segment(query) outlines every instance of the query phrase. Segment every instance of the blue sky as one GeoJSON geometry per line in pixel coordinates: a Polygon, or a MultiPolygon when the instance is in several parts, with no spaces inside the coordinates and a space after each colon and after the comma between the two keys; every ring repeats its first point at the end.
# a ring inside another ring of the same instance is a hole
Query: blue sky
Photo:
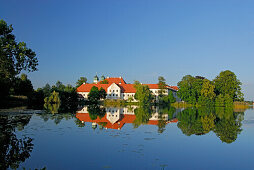
{"type": "Polygon", "coordinates": [[[234,72],[243,84],[242,86],[246,100],[254,100],[254,70],[253,66],[254,60],[254,1],[214,0],[210,1],[178,0],[173,1],[167,0],[92,0],[88,1],[78,0],[67,1],[57,0],[27,0],[23,1],[17,0],[0,0],[0,18],[13,25],[17,40],[26,42],[29,48],[33,49],[37,54],[39,61],[38,71],[28,74],[35,88],[43,86],[47,83],[54,84],[58,79],[65,84],[74,84],[81,76],[85,76],[91,82],[95,74],[116,77],[123,76],[126,81],[130,83],[136,80],[146,83],[157,83],[158,76],[164,76],[168,84],[175,85],[185,75],[189,74],[194,76],[200,75],[213,80],[221,71],[229,69],[234,72]]]}

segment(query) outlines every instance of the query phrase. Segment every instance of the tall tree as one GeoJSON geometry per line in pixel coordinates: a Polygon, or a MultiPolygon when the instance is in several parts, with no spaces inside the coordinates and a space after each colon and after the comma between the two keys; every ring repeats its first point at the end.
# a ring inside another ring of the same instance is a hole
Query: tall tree
{"type": "Polygon", "coordinates": [[[37,71],[38,60],[36,56],[35,52],[28,48],[27,49],[26,43],[22,42],[16,42],[14,34],[12,34],[13,29],[12,24],[8,26],[6,22],[4,20],[0,20],[0,77],[3,78],[8,78],[6,79],[12,78],[19,74],[21,70],[33,71],[37,71]]]}
{"type": "Polygon", "coordinates": [[[237,79],[236,75],[232,71],[226,70],[227,71],[223,71],[214,79],[215,87],[215,91],[216,95],[222,94],[224,97],[227,93],[234,101],[242,101],[243,99],[243,94],[241,91],[241,84],[240,80],[237,79]]]}
{"type": "Polygon", "coordinates": [[[150,105],[153,98],[152,94],[148,86],[147,85],[143,85],[140,84],[136,85],[135,84],[136,92],[134,96],[134,98],[138,100],[140,105],[150,105]]]}
{"type": "Polygon", "coordinates": [[[159,92],[158,90],[159,97],[162,97],[164,94],[166,90],[166,81],[164,77],[160,76],[158,78],[158,82],[159,92]]]}
{"type": "Polygon", "coordinates": [[[85,77],[80,77],[80,78],[76,83],[76,87],[78,87],[82,85],[82,84],[87,82],[87,78],[85,77]]]}

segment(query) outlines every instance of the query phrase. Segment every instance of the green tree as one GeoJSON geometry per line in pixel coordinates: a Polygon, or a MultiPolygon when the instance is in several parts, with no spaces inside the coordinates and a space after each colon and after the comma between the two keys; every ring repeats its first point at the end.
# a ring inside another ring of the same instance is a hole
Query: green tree
{"type": "Polygon", "coordinates": [[[224,107],[225,106],[224,99],[223,95],[222,94],[218,94],[220,95],[216,96],[215,101],[215,106],[218,107],[224,107]]]}
{"type": "Polygon", "coordinates": [[[98,102],[100,99],[100,94],[98,88],[99,87],[93,86],[90,91],[88,95],[88,101],[92,103],[98,103],[98,102]]]}
{"type": "Polygon", "coordinates": [[[28,79],[26,74],[21,74],[20,78],[18,77],[14,78],[12,85],[13,83],[13,91],[14,95],[18,95],[31,96],[34,90],[33,91],[33,87],[31,81],[28,79]]]}
{"type": "Polygon", "coordinates": [[[21,70],[33,71],[37,71],[38,60],[36,56],[35,52],[28,48],[27,49],[26,43],[22,42],[16,42],[14,34],[12,34],[13,29],[12,24],[8,26],[6,22],[4,20],[0,20],[0,72],[0,77],[7,78],[7,79],[12,78],[19,74],[21,70]]]}
{"type": "Polygon", "coordinates": [[[106,79],[105,79],[101,81],[100,84],[109,84],[108,80],[106,79]]]}
{"type": "Polygon", "coordinates": [[[158,82],[159,92],[158,90],[159,97],[161,97],[165,94],[166,90],[166,81],[164,77],[160,76],[158,78],[158,82]]]}
{"type": "Polygon", "coordinates": [[[200,95],[201,95],[201,91],[203,86],[203,77],[199,76],[194,77],[190,75],[186,75],[186,77],[185,75],[179,83],[178,81],[178,85],[179,89],[177,93],[177,94],[182,100],[187,102],[191,104],[196,104],[200,95]]]}
{"type": "Polygon", "coordinates": [[[172,91],[170,89],[168,96],[170,104],[171,103],[175,103],[176,102],[176,98],[174,96],[172,91]]]}
{"type": "Polygon", "coordinates": [[[224,97],[227,93],[233,100],[234,101],[243,101],[243,94],[241,91],[241,84],[240,80],[237,79],[236,75],[232,71],[226,70],[227,71],[223,71],[214,79],[215,87],[215,91],[216,95],[222,94],[224,97]]]}
{"type": "Polygon", "coordinates": [[[233,100],[229,94],[227,94],[224,96],[225,106],[226,107],[233,107],[233,100]]]}
{"type": "Polygon", "coordinates": [[[138,100],[140,105],[150,105],[153,99],[153,97],[149,88],[147,85],[143,85],[139,84],[137,85],[135,85],[136,91],[136,92],[134,96],[135,99],[138,100]]]}
{"type": "Polygon", "coordinates": [[[105,99],[107,95],[106,91],[101,87],[99,91],[100,99],[105,99]]]}
{"type": "Polygon", "coordinates": [[[80,78],[76,83],[76,88],[82,85],[82,84],[87,82],[87,78],[85,77],[80,77],[80,78]]]}
{"type": "Polygon", "coordinates": [[[36,71],[37,69],[38,61],[36,57],[36,54],[31,49],[27,48],[25,43],[23,42],[16,42],[14,34],[12,34],[13,29],[12,24],[8,26],[6,22],[4,20],[0,20],[0,94],[1,98],[0,100],[5,100],[4,97],[6,97],[10,94],[10,90],[13,85],[13,81],[16,75],[18,75],[22,70],[31,71],[36,71]]]}

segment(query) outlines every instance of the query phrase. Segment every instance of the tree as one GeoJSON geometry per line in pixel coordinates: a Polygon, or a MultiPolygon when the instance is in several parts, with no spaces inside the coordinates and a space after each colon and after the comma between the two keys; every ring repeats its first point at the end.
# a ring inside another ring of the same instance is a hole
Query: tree
{"type": "Polygon", "coordinates": [[[166,87],[166,81],[164,77],[160,76],[158,78],[158,82],[159,92],[158,90],[159,97],[162,97],[164,94],[166,90],[165,91],[166,87]]]}
{"type": "Polygon", "coordinates": [[[224,102],[224,98],[222,94],[221,94],[217,96],[216,95],[215,102],[215,106],[217,107],[221,107],[225,106],[224,102]]]}
{"type": "Polygon", "coordinates": [[[215,85],[215,91],[216,95],[222,94],[224,97],[227,93],[233,100],[234,101],[243,101],[243,94],[241,91],[241,84],[240,80],[237,79],[236,75],[232,71],[226,70],[227,71],[223,71],[213,80],[215,85]]]}
{"type": "Polygon", "coordinates": [[[99,91],[100,99],[105,99],[107,95],[106,91],[101,87],[99,91]]]}
{"type": "Polygon", "coordinates": [[[99,87],[93,86],[90,91],[88,95],[88,101],[90,101],[92,103],[97,103],[100,99],[100,94],[98,88],[99,87]]]}
{"type": "Polygon", "coordinates": [[[178,85],[179,89],[177,93],[177,94],[182,100],[187,102],[191,104],[196,104],[201,93],[203,82],[203,78],[200,76],[198,76],[194,77],[190,75],[186,75],[186,77],[185,75],[179,83],[178,81],[178,85]]]}
{"type": "Polygon", "coordinates": [[[20,78],[18,77],[14,78],[12,85],[13,87],[13,91],[14,95],[18,95],[31,96],[34,90],[33,91],[33,87],[31,81],[28,79],[26,74],[21,74],[20,78]]]}
{"type": "Polygon", "coordinates": [[[14,34],[12,34],[13,29],[12,24],[8,26],[6,22],[4,20],[0,20],[0,77],[6,79],[11,79],[13,78],[21,72],[21,70],[33,71],[37,71],[38,60],[36,56],[35,52],[28,48],[27,49],[26,43],[22,42],[16,42],[14,34]]]}
{"type": "Polygon", "coordinates": [[[147,85],[143,85],[140,84],[136,85],[135,84],[136,92],[134,96],[134,98],[138,100],[140,105],[150,105],[152,101],[153,97],[149,88],[147,85]]]}
{"type": "Polygon", "coordinates": [[[87,78],[85,77],[80,77],[80,78],[76,83],[76,88],[82,85],[82,84],[87,82],[87,78]]]}
{"type": "Polygon", "coordinates": [[[105,79],[101,81],[100,84],[109,84],[108,80],[106,79],[105,79]]]}

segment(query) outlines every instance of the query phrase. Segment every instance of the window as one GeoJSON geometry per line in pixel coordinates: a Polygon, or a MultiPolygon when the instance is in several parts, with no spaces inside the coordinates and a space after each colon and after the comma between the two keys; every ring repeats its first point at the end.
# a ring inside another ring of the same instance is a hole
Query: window
{"type": "Polygon", "coordinates": [[[108,95],[111,96],[111,94],[108,95]]]}
{"type": "Polygon", "coordinates": [[[110,91],[111,93],[111,90],[110,91]]]}
{"type": "Polygon", "coordinates": [[[115,91],[118,92],[118,90],[115,91]]]}
{"type": "Polygon", "coordinates": [[[115,95],[113,94],[112,94],[113,96],[115,95]]]}
{"type": "Polygon", "coordinates": [[[113,91],[114,93],[114,90],[113,91]]]}
{"type": "Polygon", "coordinates": [[[118,96],[118,94],[115,95],[118,96]]]}

